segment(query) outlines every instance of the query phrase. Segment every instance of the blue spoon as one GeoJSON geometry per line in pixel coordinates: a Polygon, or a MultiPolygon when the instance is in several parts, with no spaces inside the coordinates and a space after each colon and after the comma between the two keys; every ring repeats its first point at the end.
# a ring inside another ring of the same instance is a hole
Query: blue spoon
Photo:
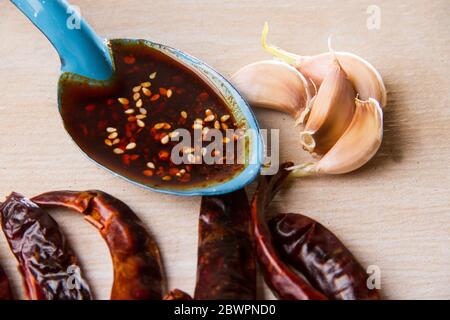
{"type": "MultiPolygon", "coordinates": [[[[114,68],[110,51],[106,40],[99,37],[66,0],[11,0],[41,31],[49,40],[58,52],[61,60],[61,69],[63,73],[70,73],[82,76],[90,79],[103,81],[111,78],[114,73],[114,68]]],[[[259,127],[254,115],[247,103],[230,83],[219,73],[203,62],[176,49],[146,40],[145,44],[182,63],[205,78],[211,86],[215,88],[222,96],[229,109],[237,119],[243,119],[251,131],[258,134],[250,134],[245,167],[241,172],[230,180],[205,187],[186,187],[182,189],[169,186],[156,186],[140,183],[110,170],[103,164],[93,160],[90,154],[84,153],[101,167],[137,185],[159,192],[180,195],[210,195],[227,193],[241,188],[250,183],[256,178],[260,171],[263,148],[262,140],[259,134],[259,127]]],[[[135,42],[143,40],[126,40],[131,42],[135,42]]],[[[63,106],[59,105],[60,112],[63,106]]]]}

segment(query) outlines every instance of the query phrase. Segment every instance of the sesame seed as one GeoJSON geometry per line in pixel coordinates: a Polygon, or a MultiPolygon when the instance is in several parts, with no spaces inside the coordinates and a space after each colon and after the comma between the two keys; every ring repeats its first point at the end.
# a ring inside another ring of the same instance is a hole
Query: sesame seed
{"type": "Polygon", "coordinates": [[[147,110],[144,108],[140,108],[139,111],[142,115],[146,115],[147,114],[147,110]]]}
{"type": "Polygon", "coordinates": [[[160,94],[156,94],[152,96],[150,100],[153,102],[158,100],[160,98],[160,94]]]}
{"type": "Polygon", "coordinates": [[[170,89],[168,89],[166,93],[166,95],[169,99],[173,94],[173,91],[170,89]]]}
{"type": "Polygon", "coordinates": [[[140,94],[139,93],[135,93],[133,96],[133,100],[135,101],[139,99],[140,99],[140,94]]]}
{"type": "Polygon", "coordinates": [[[186,154],[191,153],[195,151],[195,149],[191,147],[183,147],[182,150],[183,153],[186,154]]]}
{"type": "Polygon", "coordinates": [[[112,132],[112,133],[108,135],[108,139],[114,139],[118,137],[118,133],[116,132],[112,132]]]}
{"type": "Polygon", "coordinates": [[[164,127],[164,123],[158,123],[154,125],[154,128],[157,130],[159,130],[163,128],[164,127]]]}
{"type": "Polygon", "coordinates": [[[188,162],[190,163],[194,163],[195,161],[195,156],[191,153],[189,153],[187,157],[188,162]]]}
{"type": "Polygon", "coordinates": [[[142,114],[138,115],[135,117],[135,118],[139,120],[145,119],[147,116],[142,114]]]}
{"type": "Polygon", "coordinates": [[[137,144],[136,146],[136,143],[132,142],[130,143],[126,146],[126,150],[131,150],[135,148],[136,148],[137,144]]]}
{"type": "Polygon", "coordinates": [[[214,126],[215,129],[219,130],[220,129],[220,125],[219,121],[215,121],[214,126]]]}
{"type": "Polygon", "coordinates": [[[145,82],[141,83],[141,86],[145,88],[147,88],[151,86],[151,83],[149,82],[145,82]]]}
{"type": "Polygon", "coordinates": [[[180,114],[183,119],[187,119],[188,115],[186,111],[181,111],[181,113],[180,114]]]}
{"type": "Polygon", "coordinates": [[[161,139],[161,143],[163,144],[167,144],[170,140],[169,136],[167,135],[162,138],[161,139]]]}
{"type": "Polygon", "coordinates": [[[113,145],[111,140],[107,139],[106,138],[105,143],[106,145],[111,147],[113,145]]]}
{"type": "Polygon", "coordinates": [[[221,124],[223,130],[227,130],[228,129],[228,125],[224,123],[221,124]]]}
{"type": "Polygon", "coordinates": [[[136,86],[133,88],[133,92],[135,93],[137,93],[141,90],[141,86],[136,86]]]}
{"type": "Polygon", "coordinates": [[[230,119],[230,115],[224,115],[220,118],[221,122],[225,122],[230,119]]]}
{"type": "Polygon", "coordinates": [[[203,127],[203,125],[198,123],[196,123],[191,127],[194,129],[201,130],[203,127]]]}
{"type": "Polygon", "coordinates": [[[113,151],[114,153],[119,155],[125,153],[123,152],[125,151],[120,148],[115,148],[113,151]]]}
{"type": "Polygon", "coordinates": [[[142,128],[145,127],[145,123],[140,119],[138,119],[136,123],[137,123],[138,126],[142,128]]]}
{"type": "Polygon", "coordinates": [[[154,72],[150,74],[149,77],[149,78],[153,80],[154,79],[156,78],[157,72],[154,72]]]}
{"type": "Polygon", "coordinates": [[[147,89],[148,88],[143,88],[142,91],[143,92],[145,96],[151,96],[152,93],[151,90],[147,89]]]}
{"type": "Polygon", "coordinates": [[[119,143],[121,141],[119,140],[121,139],[117,138],[113,140],[112,144],[115,145],[119,143]]]}
{"type": "Polygon", "coordinates": [[[125,114],[132,114],[136,111],[135,110],[130,108],[131,109],[127,109],[125,112],[125,114]]]}
{"type": "Polygon", "coordinates": [[[168,130],[171,129],[172,126],[168,123],[164,123],[164,129],[168,130]]]}
{"type": "Polygon", "coordinates": [[[208,116],[213,114],[213,113],[210,109],[206,109],[205,111],[205,115],[208,116]]]}
{"type": "Polygon", "coordinates": [[[136,103],[136,107],[138,108],[142,107],[143,103],[142,99],[139,99],[136,103]]]}
{"type": "Polygon", "coordinates": [[[155,169],[155,166],[153,162],[149,162],[146,164],[148,168],[153,169],[155,169]]]}
{"type": "Polygon", "coordinates": [[[170,133],[169,132],[169,136],[170,138],[174,138],[178,137],[180,133],[178,132],[180,131],[174,131],[170,133]]]}
{"type": "Polygon", "coordinates": [[[117,129],[113,127],[109,127],[105,130],[109,133],[116,132],[117,130],[117,129]]]}
{"type": "Polygon", "coordinates": [[[165,181],[169,181],[173,178],[171,176],[167,175],[163,177],[162,180],[165,181]]]}
{"type": "Polygon", "coordinates": [[[153,170],[144,170],[143,173],[144,175],[149,177],[152,176],[153,176],[154,172],[153,174],[153,170]]]}
{"type": "Polygon", "coordinates": [[[118,98],[119,103],[121,103],[123,105],[127,105],[129,104],[129,100],[125,98],[118,98]]]}
{"type": "Polygon", "coordinates": [[[215,120],[215,116],[213,115],[207,115],[209,116],[205,117],[204,121],[207,122],[211,122],[215,120]]]}

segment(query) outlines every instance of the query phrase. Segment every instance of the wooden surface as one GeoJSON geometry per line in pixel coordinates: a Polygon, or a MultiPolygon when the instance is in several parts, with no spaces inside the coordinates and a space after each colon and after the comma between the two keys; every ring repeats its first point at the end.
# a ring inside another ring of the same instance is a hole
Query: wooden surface
{"type": "MultiPolygon", "coordinates": [[[[326,40],[332,33],[334,49],[355,52],[373,63],[383,75],[389,92],[389,102],[385,116],[386,138],[378,155],[363,170],[344,176],[300,179],[274,200],[274,210],[285,212],[302,212],[316,218],[336,233],[365,265],[378,265],[381,271],[383,297],[393,299],[450,298],[450,97],[450,42],[450,1],[335,1],[215,0],[95,0],[72,0],[73,4],[80,6],[82,14],[100,34],[112,38],[122,37],[151,39],[177,47],[204,60],[227,76],[249,62],[269,58],[260,47],[259,38],[264,20],[269,21],[271,28],[270,40],[283,47],[302,54],[315,54],[326,50],[326,40]],[[381,30],[368,30],[366,26],[366,9],[373,2],[381,8],[381,30]]],[[[14,190],[29,196],[54,189],[103,189],[131,205],[155,235],[162,251],[170,289],[176,287],[193,293],[196,268],[197,218],[200,198],[183,198],[158,194],[143,190],[113,176],[98,168],[81,154],[64,131],[56,105],[56,87],[60,67],[57,55],[45,37],[8,1],[0,1],[0,146],[0,199],[14,190]]],[[[78,216],[66,211],[57,211],[54,215],[66,232],[80,257],[97,299],[108,299],[112,276],[111,262],[106,246],[95,230],[78,216]]],[[[298,131],[287,116],[273,112],[257,111],[262,127],[281,128],[281,160],[305,161],[309,157],[300,148],[298,131]]],[[[0,259],[12,281],[15,293],[22,293],[21,284],[15,261],[2,234],[0,240],[0,259]]],[[[262,297],[272,298],[267,291],[262,297]]]]}

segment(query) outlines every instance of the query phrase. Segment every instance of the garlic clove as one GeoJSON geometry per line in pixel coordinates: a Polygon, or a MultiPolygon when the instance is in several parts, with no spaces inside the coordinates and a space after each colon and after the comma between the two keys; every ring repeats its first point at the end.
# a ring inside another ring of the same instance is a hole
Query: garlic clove
{"type": "MultiPolygon", "coordinates": [[[[356,90],[360,99],[365,100],[372,98],[380,102],[381,106],[385,107],[387,103],[387,92],[383,81],[378,71],[367,61],[354,54],[346,52],[334,52],[344,70],[347,74],[349,79],[352,83],[356,90]]],[[[320,86],[324,78],[325,71],[329,68],[332,62],[333,58],[330,53],[324,53],[305,60],[299,64],[295,65],[296,68],[308,78],[311,78],[317,86],[320,86]]]]}
{"type": "Polygon", "coordinates": [[[376,153],[381,145],[383,134],[383,112],[378,102],[374,99],[370,98],[368,101],[362,101],[356,98],[356,107],[354,116],[351,124],[341,138],[336,144],[319,162],[317,168],[318,173],[337,174],[347,173],[358,169],[369,161],[376,153]]]}
{"type": "Polygon", "coordinates": [[[358,169],[368,162],[377,152],[381,144],[383,136],[383,112],[378,102],[374,99],[370,98],[368,101],[362,101],[356,98],[356,107],[354,116],[351,123],[344,134],[327,154],[316,163],[309,163],[288,168],[293,171],[292,175],[299,177],[315,174],[343,174],[351,172],[358,169]]]}
{"type": "Polygon", "coordinates": [[[303,56],[291,53],[267,43],[267,37],[269,30],[267,22],[263,27],[262,40],[263,48],[273,56],[297,68],[307,79],[311,79],[318,88],[321,85],[328,73],[330,67],[331,67],[336,56],[343,69],[347,74],[349,79],[353,84],[360,99],[365,100],[373,98],[380,102],[381,106],[385,107],[387,103],[387,92],[384,83],[380,74],[369,62],[354,54],[346,52],[336,52],[334,53],[328,52],[313,56],[303,56]]]}
{"type": "Polygon", "coordinates": [[[289,114],[296,119],[300,117],[305,107],[309,105],[311,99],[310,86],[311,85],[299,71],[286,63],[274,60],[269,60],[253,63],[244,67],[235,73],[231,78],[232,83],[251,105],[261,107],[278,110],[289,114]]]}
{"type": "Polygon", "coordinates": [[[310,152],[320,155],[327,153],[337,142],[350,124],[354,115],[355,107],[355,98],[356,94],[354,89],[346,74],[342,69],[338,61],[336,59],[331,66],[328,73],[314,98],[311,110],[303,132],[301,133],[300,140],[304,148],[310,152]]]}

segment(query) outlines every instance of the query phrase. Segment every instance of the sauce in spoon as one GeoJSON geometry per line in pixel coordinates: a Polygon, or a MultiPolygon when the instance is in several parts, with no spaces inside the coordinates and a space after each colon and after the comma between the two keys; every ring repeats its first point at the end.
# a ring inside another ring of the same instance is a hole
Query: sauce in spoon
{"type": "MultiPolygon", "coordinates": [[[[237,151],[233,152],[234,158],[233,164],[207,164],[194,158],[199,154],[194,146],[183,148],[181,153],[188,159],[187,163],[175,164],[171,158],[172,149],[178,142],[170,140],[177,135],[177,129],[187,129],[193,138],[195,130],[200,130],[205,138],[212,129],[220,130],[225,138],[221,142],[224,151],[212,151],[214,156],[226,161],[226,151],[231,144],[236,151],[240,135],[226,136],[226,129],[244,129],[244,125],[237,121],[220,95],[205,81],[187,67],[141,42],[130,43],[119,40],[112,40],[110,44],[115,66],[114,80],[109,83],[88,81],[84,78],[68,73],[62,75],[59,85],[61,113],[67,131],[86,154],[105,167],[127,178],[142,184],[155,187],[168,186],[175,188],[200,187],[208,186],[230,180],[244,169],[244,165],[235,163],[237,151]]],[[[199,151],[205,156],[205,148],[199,151]]],[[[211,142],[204,142],[203,148],[211,142]]]]}

